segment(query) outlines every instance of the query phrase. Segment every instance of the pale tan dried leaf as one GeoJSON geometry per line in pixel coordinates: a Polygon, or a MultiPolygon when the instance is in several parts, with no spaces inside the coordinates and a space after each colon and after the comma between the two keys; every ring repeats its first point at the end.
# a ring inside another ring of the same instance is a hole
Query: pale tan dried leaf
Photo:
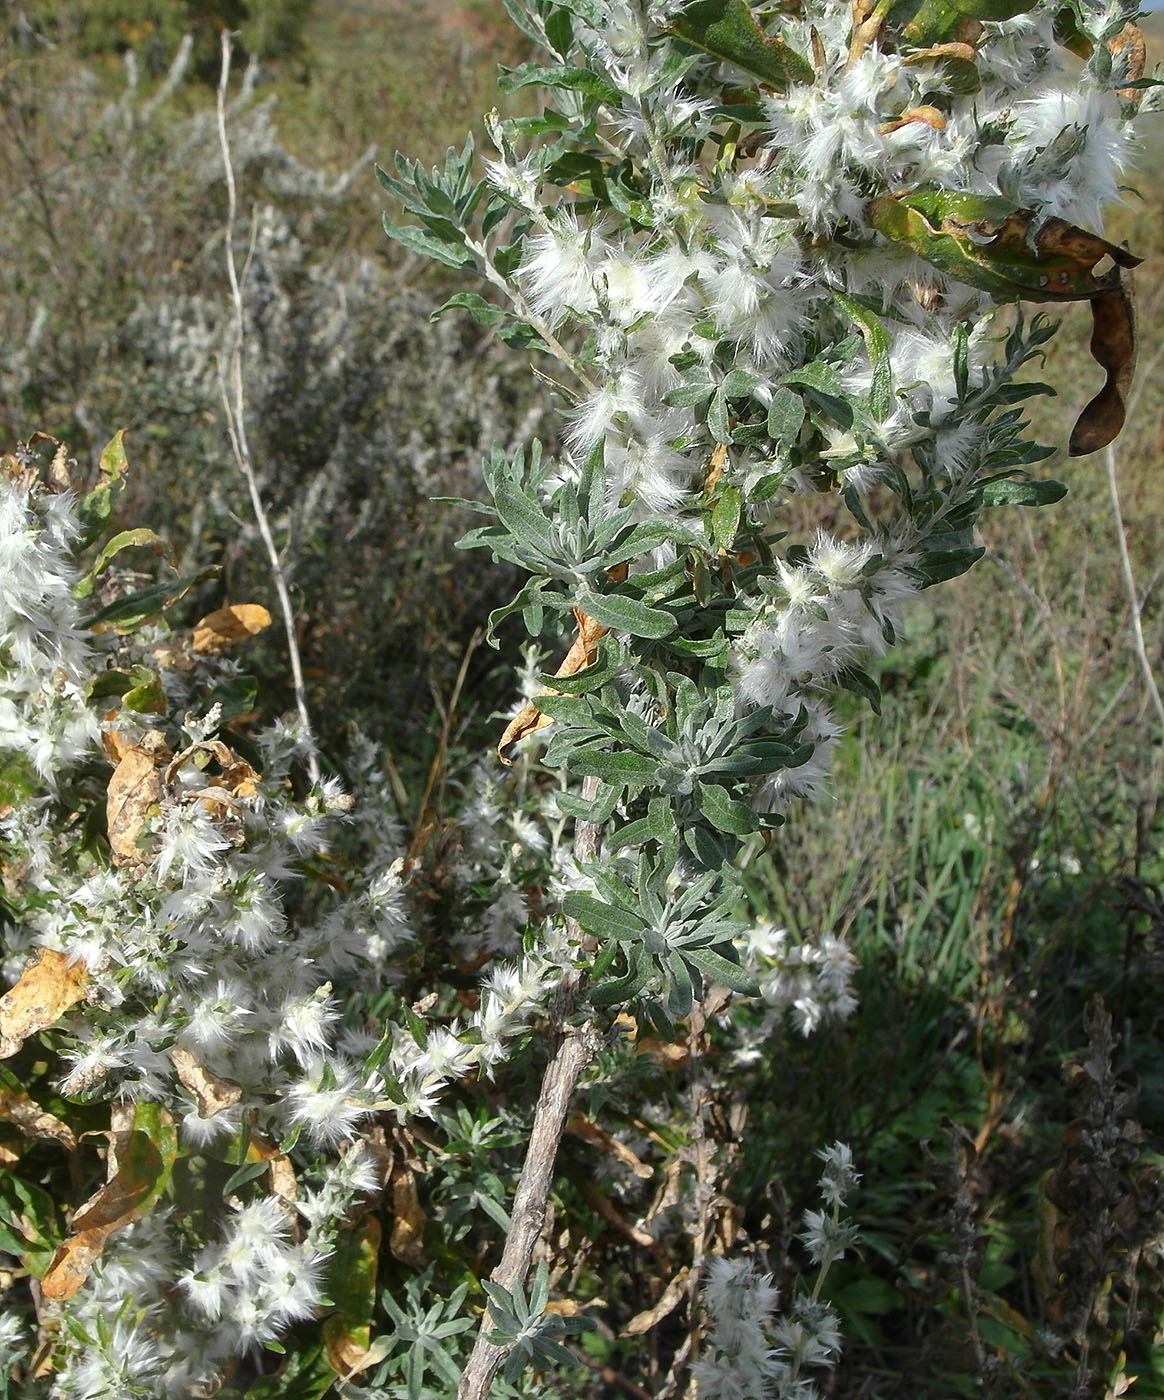
{"type": "Polygon", "coordinates": [[[206,1068],[190,1050],[175,1045],[169,1052],[179,1080],[194,1096],[200,1119],[209,1119],[224,1109],[234,1105],[241,1099],[243,1091],[238,1083],[219,1076],[206,1068]]]}
{"type": "Polygon", "coordinates": [[[631,1169],[641,1179],[650,1179],[654,1174],[654,1169],[648,1166],[625,1144],[581,1113],[575,1113],[566,1124],[564,1131],[598,1148],[631,1169]]]}
{"type": "MultiPolygon", "coordinates": [[[[581,611],[574,610],[578,631],[569,652],[554,674],[563,677],[575,674],[594,662],[598,642],[609,630],[581,611]]],[[[501,761],[507,765],[512,763],[512,751],[518,742],[552,723],[552,718],[538,710],[535,700],[528,700],[514,719],[508,724],[497,746],[497,751],[501,761]]],[[[548,687],[543,687],[537,694],[554,694],[559,693],[548,687]]]]}
{"type": "Polygon", "coordinates": [[[414,1268],[423,1268],[426,1262],[423,1246],[423,1233],[427,1218],[419,1202],[415,1174],[405,1161],[397,1160],[393,1165],[390,1180],[393,1218],[389,1239],[389,1249],[394,1258],[414,1268]]]}
{"type": "Polygon", "coordinates": [[[678,1043],[650,1037],[645,1037],[636,1044],[636,1054],[647,1054],[665,1069],[679,1069],[684,1067],[690,1062],[691,1054],[689,1046],[685,1043],[678,1043]]]}
{"type": "Polygon", "coordinates": [[[160,732],[148,730],[139,743],[126,749],[110,779],[107,792],[107,814],[108,836],[114,864],[120,867],[136,867],[148,864],[153,856],[138,845],[138,839],[147,819],[160,802],[164,787],[162,768],[170,759],[171,752],[160,732]]]}
{"type": "Polygon", "coordinates": [[[76,1149],[77,1140],[71,1128],[62,1120],[40,1106],[26,1094],[0,1086],[0,1119],[15,1124],[27,1137],[45,1140],[55,1140],[69,1151],[76,1149]]]}
{"type": "Polygon", "coordinates": [[[0,998],[0,1060],[16,1054],[27,1037],[54,1023],[72,1006],[84,998],[88,979],[87,971],[81,963],[71,963],[66,954],[47,948],[39,949],[14,986],[0,998]]]}
{"type": "MultiPolygon", "coordinates": [[[[1147,57],[1146,45],[1143,33],[1135,23],[1128,22],[1118,34],[1108,41],[1107,46],[1114,59],[1123,56],[1126,66],[1126,76],[1131,82],[1139,81],[1144,75],[1147,57]]],[[[1118,96],[1127,101],[1138,105],[1144,94],[1144,90],[1130,87],[1117,89],[1118,96]]]]}
{"type": "Polygon", "coordinates": [[[973,63],[978,53],[971,43],[956,41],[938,44],[926,49],[912,52],[900,59],[903,64],[915,64],[932,60],[953,59],[973,63]]]}
{"type": "Polygon", "coordinates": [[[561,1316],[577,1316],[581,1311],[581,1307],[575,1299],[569,1298],[548,1300],[544,1309],[545,1313],[553,1314],[561,1316]]]}
{"type": "Polygon", "coordinates": [[[592,1182],[584,1181],[581,1187],[584,1198],[596,1210],[599,1215],[619,1233],[638,1246],[655,1252],[660,1248],[653,1236],[633,1222],[625,1212],[605,1193],[592,1182]]]}
{"type": "Polygon", "coordinates": [[[230,647],[255,635],[271,624],[272,618],[267,608],[257,604],[235,604],[218,609],[201,619],[193,629],[191,646],[195,652],[205,655],[218,655],[230,647]]]}
{"type": "Polygon", "coordinates": [[[622,1336],[636,1336],[646,1334],[660,1321],[671,1314],[683,1301],[686,1296],[690,1269],[685,1265],[668,1283],[657,1301],[651,1308],[641,1312],[632,1318],[623,1331],[622,1336]]]}
{"type": "Polygon", "coordinates": [[[922,105],[908,110],[897,120],[885,124],[880,128],[881,134],[889,134],[911,124],[925,124],[937,130],[944,130],[946,126],[945,116],[940,110],[932,106],[922,105]]]}
{"type": "Polygon", "coordinates": [[[272,1193],[290,1204],[299,1198],[297,1180],[291,1159],[272,1142],[256,1131],[251,1130],[248,1155],[254,1160],[265,1160],[268,1165],[268,1182],[272,1193]]]}

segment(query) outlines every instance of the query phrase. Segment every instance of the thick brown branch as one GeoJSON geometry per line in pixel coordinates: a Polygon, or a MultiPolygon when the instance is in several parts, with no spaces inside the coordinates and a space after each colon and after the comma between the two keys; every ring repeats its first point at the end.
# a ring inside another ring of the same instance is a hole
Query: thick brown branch
{"type": "MultiPolygon", "coordinates": [[[[597,1036],[591,1024],[571,1025],[585,981],[585,972],[570,968],[561,979],[550,1014],[551,1054],[542,1079],[529,1145],[513,1201],[510,1229],[501,1258],[492,1275],[492,1281],[510,1291],[525,1280],[530,1268],[536,1243],[544,1227],[555,1159],[565,1125],[570,1099],[581,1075],[597,1050],[597,1036]]],[[[486,1400],[492,1379],[508,1351],[487,1340],[492,1324],[486,1311],[472,1352],[461,1378],[457,1400],[486,1400]]],[[[579,861],[590,861],[596,856],[600,829],[596,823],[578,822],[574,850],[579,861]]],[[[581,938],[581,931],[569,920],[571,936],[581,938]]],[[[585,790],[593,797],[596,784],[588,778],[585,790]]]]}

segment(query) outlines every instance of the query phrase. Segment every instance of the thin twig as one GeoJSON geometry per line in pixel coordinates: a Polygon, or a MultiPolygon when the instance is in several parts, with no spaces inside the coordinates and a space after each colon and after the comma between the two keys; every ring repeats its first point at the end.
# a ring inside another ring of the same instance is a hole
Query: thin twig
{"type": "MultiPolygon", "coordinates": [[[[544,1228],[554,1165],[572,1092],[597,1049],[597,1036],[591,1024],[570,1025],[585,982],[585,972],[570,967],[559,982],[549,1020],[553,1046],[542,1080],[527,1152],[513,1200],[511,1223],[500,1262],[492,1273],[492,1281],[510,1291],[525,1280],[531,1265],[535,1245],[544,1228]]],[[[493,1377],[509,1350],[487,1340],[493,1325],[487,1308],[458,1389],[458,1400],[486,1400],[493,1377]]],[[[600,825],[578,820],[575,837],[575,856],[579,862],[593,860],[597,853],[600,825]]],[[[566,921],[572,938],[581,938],[581,931],[573,920],[566,921]]],[[[593,796],[598,780],[587,778],[583,792],[593,796]]]]}
{"type": "Polygon", "coordinates": [[[483,629],[477,628],[472,635],[464,653],[449,702],[442,712],[442,723],[437,746],[417,808],[413,834],[408,853],[408,862],[416,859],[425,843],[425,818],[438,778],[443,779],[443,772],[454,716],[465,682],[470,661],[475,650],[484,637],[483,629]]]}
{"type": "Polygon", "coordinates": [[[1123,580],[1130,608],[1133,643],[1147,689],[1164,733],[1164,706],[1147,651],[1142,624],[1142,606],[1139,598],[1128,550],[1118,488],[1114,449],[1109,445],[1105,451],[1105,466],[1116,531],[1123,580]]]}
{"type": "Polygon", "coordinates": [[[229,359],[229,384],[220,364],[220,382],[229,436],[237,465],[246,481],[256,522],[266,550],[285,628],[297,711],[308,743],[307,770],[313,783],[319,783],[321,774],[308,707],[293,608],[282,564],[259,487],[246,431],[246,406],[242,364],[245,327],[244,303],[234,255],[234,243],[237,215],[237,194],[226,120],[226,103],[232,56],[231,32],[224,30],[221,40],[221,66],[217,97],[217,125],[227,187],[228,203],[225,231],[226,263],[233,310],[233,333],[229,359]]]}

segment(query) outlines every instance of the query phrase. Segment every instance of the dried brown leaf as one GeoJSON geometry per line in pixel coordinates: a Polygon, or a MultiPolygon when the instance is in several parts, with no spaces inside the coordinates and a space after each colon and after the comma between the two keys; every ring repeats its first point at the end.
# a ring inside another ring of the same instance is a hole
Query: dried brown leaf
{"type": "Polygon", "coordinates": [[[389,1239],[389,1249],[394,1258],[415,1268],[423,1268],[426,1262],[423,1246],[423,1234],[427,1218],[419,1202],[415,1173],[406,1162],[398,1160],[393,1164],[390,1180],[393,1216],[389,1239]]]}
{"type": "Polygon", "coordinates": [[[880,128],[881,134],[889,134],[908,125],[918,123],[927,125],[937,130],[945,130],[946,120],[944,114],[934,106],[922,105],[905,111],[899,119],[885,124],[880,128]]]}
{"type": "Polygon", "coordinates": [[[76,1149],[77,1140],[73,1131],[65,1122],[41,1107],[26,1094],[0,1086],[0,1119],[15,1124],[27,1137],[45,1140],[55,1140],[69,1151],[76,1149]]]}
{"type": "Polygon", "coordinates": [[[219,1076],[206,1068],[190,1050],[175,1045],[169,1052],[179,1080],[194,1096],[200,1119],[208,1119],[239,1101],[242,1096],[242,1088],[238,1083],[219,1076]]]}
{"type": "Polygon", "coordinates": [[[602,1218],[619,1233],[638,1246],[652,1251],[652,1253],[662,1253],[661,1248],[651,1234],[635,1224],[621,1207],[596,1185],[592,1182],[584,1181],[581,1186],[583,1196],[602,1218]]]}
{"type": "Polygon", "coordinates": [[[952,59],[964,62],[973,63],[978,53],[972,44],[959,41],[952,41],[939,44],[909,53],[900,60],[904,64],[915,64],[932,60],[952,59]]]}
{"type": "Polygon", "coordinates": [[[596,1147],[631,1169],[635,1175],[642,1179],[650,1179],[654,1174],[654,1169],[648,1166],[626,1145],[581,1113],[575,1113],[566,1124],[564,1131],[596,1147]]]}
{"type": "MultiPolygon", "coordinates": [[[[574,610],[578,631],[569,652],[554,674],[563,677],[575,674],[594,662],[598,642],[609,630],[581,611],[574,610]]],[[[514,719],[508,724],[497,746],[498,757],[508,766],[512,763],[512,751],[518,742],[552,723],[552,718],[539,710],[534,700],[528,700],[514,719]]],[[[538,694],[553,694],[558,693],[549,687],[543,687],[538,694]]]]}
{"type": "Polygon", "coordinates": [[[68,1299],[81,1287],[110,1235],[127,1224],[150,1205],[167,1179],[176,1149],[176,1136],[170,1116],[155,1105],[114,1104],[112,1110],[106,1184],[73,1214],[73,1234],[58,1247],[40,1285],[45,1296],[57,1300],[68,1299]],[[138,1117],[151,1122],[168,1141],[165,1150],[143,1130],[138,1117]]]}
{"type": "Polygon", "coordinates": [[[107,816],[108,836],[114,864],[120,867],[144,866],[150,862],[153,856],[138,845],[138,839],[151,810],[160,803],[164,786],[162,768],[170,760],[171,752],[159,731],[148,731],[139,743],[126,748],[109,782],[107,793],[107,816]]]}
{"type": "Polygon", "coordinates": [[[205,655],[218,655],[237,643],[247,640],[270,625],[273,619],[267,608],[257,604],[235,604],[218,609],[201,619],[193,629],[191,645],[195,652],[205,655]]]}
{"type": "Polygon", "coordinates": [[[262,1160],[268,1163],[268,1183],[272,1194],[278,1196],[288,1203],[294,1202],[298,1197],[297,1179],[291,1159],[274,1144],[257,1131],[251,1130],[248,1155],[251,1160],[262,1160]]]}
{"type": "MultiPolygon", "coordinates": [[[[1146,44],[1142,31],[1135,23],[1128,22],[1118,34],[1108,41],[1107,46],[1114,59],[1124,58],[1127,80],[1134,82],[1140,80],[1145,72],[1147,55],[1146,44]]],[[[1126,101],[1137,104],[1143,96],[1143,89],[1124,87],[1116,90],[1119,96],[1126,101]]]]}
{"type": "Polygon", "coordinates": [[[54,1023],[72,1006],[84,997],[89,975],[81,963],[71,963],[65,953],[44,948],[39,950],[13,987],[0,998],[0,1060],[16,1054],[27,1037],[54,1023]]]}
{"type": "Polygon", "coordinates": [[[667,1284],[657,1302],[650,1308],[635,1315],[623,1330],[622,1336],[638,1336],[649,1332],[656,1324],[669,1315],[682,1303],[687,1294],[690,1271],[689,1266],[684,1266],[667,1284]]]}
{"type": "Polygon", "coordinates": [[[1118,436],[1125,423],[1127,399],[1135,367],[1136,353],[1134,313],[1130,284],[1122,284],[1091,299],[1093,326],[1090,349],[1093,358],[1106,372],[1105,384],[1098,394],[1085,406],[1074,427],[1069,442],[1069,455],[1074,456],[1086,455],[1107,446],[1118,436]]]}

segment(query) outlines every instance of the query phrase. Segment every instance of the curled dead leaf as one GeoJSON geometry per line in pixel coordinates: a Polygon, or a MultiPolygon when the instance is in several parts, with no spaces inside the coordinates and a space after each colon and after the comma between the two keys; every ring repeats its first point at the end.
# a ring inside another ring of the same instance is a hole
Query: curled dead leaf
{"type": "Polygon", "coordinates": [[[1118,436],[1125,423],[1127,399],[1134,373],[1136,356],[1134,313],[1130,286],[1122,283],[1091,300],[1093,328],[1090,344],[1091,355],[1106,373],[1105,384],[1098,394],[1085,406],[1074,427],[1069,442],[1069,455],[1083,456],[1107,446],[1118,436]]]}
{"type": "Polygon", "coordinates": [[[247,640],[270,625],[273,619],[267,608],[257,604],[233,604],[216,610],[201,619],[194,627],[191,644],[193,651],[203,655],[218,655],[237,643],[247,640]]]}
{"type": "Polygon", "coordinates": [[[157,1104],[115,1104],[112,1108],[106,1184],[74,1213],[73,1234],[58,1247],[40,1285],[45,1296],[57,1300],[68,1299],[81,1287],[110,1235],[149,1209],[166,1186],[177,1150],[176,1133],[171,1116],[157,1104]]]}
{"type": "Polygon", "coordinates": [[[633,1173],[641,1179],[650,1179],[654,1174],[653,1169],[647,1165],[625,1144],[581,1113],[574,1113],[565,1125],[565,1132],[587,1142],[631,1169],[633,1173]]]}
{"type": "MultiPolygon", "coordinates": [[[[554,674],[563,677],[574,675],[595,661],[598,641],[607,634],[608,629],[576,609],[577,634],[569,652],[554,674]]],[[[538,709],[533,699],[527,701],[518,714],[507,726],[497,746],[498,757],[507,765],[512,764],[512,751],[518,742],[552,723],[552,719],[538,709]]],[[[548,687],[543,687],[538,694],[552,694],[557,693],[548,687]]]]}
{"type": "Polygon", "coordinates": [[[224,1109],[232,1106],[242,1098],[242,1088],[238,1083],[219,1076],[206,1068],[190,1050],[175,1045],[169,1052],[179,1080],[194,1096],[200,1119],[209,1119],[224,1109]]]}
{"type": "Polygon", "coordinates": [[[161,732],[149,730],[140,742],[125,749],[109,782],[107,792],[107,817],[108,837],[115,866],[133,867],[147,865],[153,856],[138,844],[140,834],[153,809],[160,804],[164,786],[162,767],[170,760],[171,753],[161,732]]]}
{"type": "Polygon", "coordinates": [[[946,120],[944,114],[933,106],[922,105],[905,111],[899,119],[885,124],[880,128],[881,134],[888,134],[911,124],[925,124],[937,130],[945,130],[946,120]]]}
{"type": "Polygon", "coordinates": [[[74,1132],[65,1122],[40,1106],[26,1094],[0,1086],[0,1120],[12,1123],[28,1137],[44,1140],[56,1140],[68,1151],[74,1151],[78,1143],[74,1132]]]}
{"type": "Polygon", "coordinates": [[[583,1197],[608,1224],[632,1243],[659,1256],[664,1254],[662,1248],[650,1233],[632,1221],[625,1211],[593,1182],[583,1180],[581,1187],[583,1197]]]}
{"type": "Polygon", "coordinates": [[[423,1246],[423,1234],[427,1218],[419,1202],[415,1174],[410,1166],[398,1158],[393,1164],[390,1178],[393,1218],[389,1239],[389,1249],[394,1258],[415,1268],[422,1268],[426,1261],[423,1246]]]}
{"type": "Polygon", "coordinates": [[[17,981],[0,999],[0,1060],[16,1054],[27,1037],[44,1028],[55,1024],[64,1013],[85,996],[89,976],[83,964],[71,962],[65,953],[42,947],[17,981]]]}
{"type": "Polygon", "coordinates": [[[909,53],[900,60],[904,64],[916,64],[930,61],[951,59],[962,62],[973,63],[977,56],[976,48],[970,43],[959,41],[952,41],[939,44],[909,53]]]}
{"type": "Polygon", "coordinates": [[[668,1282],[656,1303],[650,1308],[635,1315],[624,1329],[622,1336],[638,1336],[649,1332],[656,1324],[669,1315],[682,1303],[687,1294],[690,1271],[689,1266],[684,1266],[668,1282]]]}

